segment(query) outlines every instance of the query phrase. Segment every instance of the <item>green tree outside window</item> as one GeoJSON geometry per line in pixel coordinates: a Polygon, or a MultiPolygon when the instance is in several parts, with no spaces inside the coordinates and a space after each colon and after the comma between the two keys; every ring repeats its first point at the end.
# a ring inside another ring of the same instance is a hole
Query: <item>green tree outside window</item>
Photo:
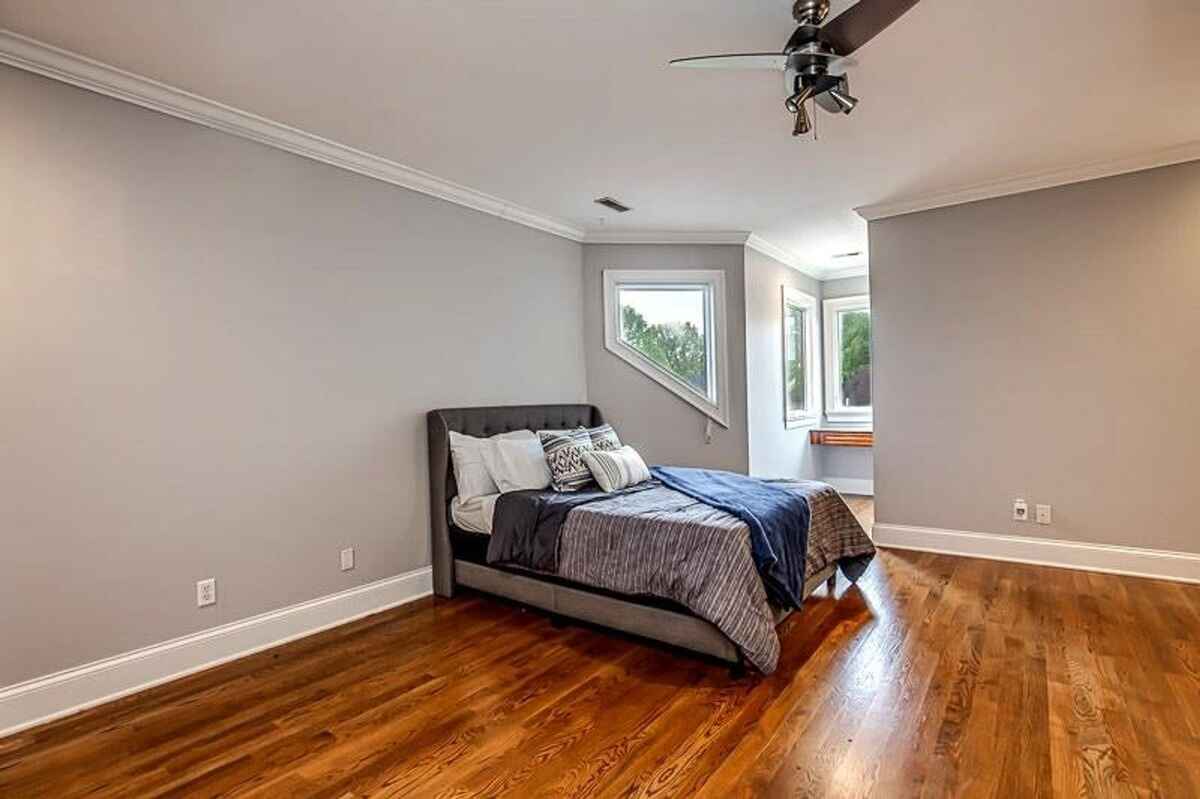
{"type": "Polygon", "coordinates": [[[841,314],[841,383],[844,406],[852,407],[867,407],[871,405],[870,381],[871,365],[870,343],[871,339],[871,318],[868,311],[850,311],[841,314]]]}
{"type": "Polygon", "coordinates": [[[805,365],[805,353],[806,349],[805,336],[806,327],[805,312],[803,308],[789,305],[786,312],[787,336],[787,351],[786,355],[787,369],[786,377],[787,383],[787,410],[789,414],[804,412],[807,408],[807,377],[805,365]]]}
{"type": "Polygon", "coordinates": [[[622,339],[643,355],[687,383],[701,393],[707,395],[708,385],[707,352],[703,336],[695,325],[691,322],[650,325],[635,308],[627,305],[622,307],[622,339]]]}

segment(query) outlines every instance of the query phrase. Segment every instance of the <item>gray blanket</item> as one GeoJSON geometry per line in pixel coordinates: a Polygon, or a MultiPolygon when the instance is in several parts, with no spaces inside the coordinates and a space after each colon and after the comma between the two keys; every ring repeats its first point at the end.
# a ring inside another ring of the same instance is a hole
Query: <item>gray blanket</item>
{"type": "MultiPolygon", "coordinates": [[[[557,573],[562,529],[570,512],[581,505],[608,499],[614,496],[594,487],[572,492],[560,492],[544,490],[522,490],[503,493],[497,500],[494,511],[492,529],[487,551],[487,563],[514,565],[534,570],[557,573]]],[[[620,494],[630,494],[655,488],[657,482],[648,482],[630,488],[622,489],[620,494]]]]}
{"type": "MultiPolygon", "coordinates": [[[[775,670],[780,650],[773,612],[751,554],[748,527],[738,519],[670,489],[658,485],[648,490],[615,496],[573,507],[561,528],[557,575],[572,581],[624,594],[649,595],[674,601],[715,625],[741,649],[750,663],[767,675],[775,670]]],[[[825,484],[807,481],[791,481],[781,484],[808,499],[811,515],[805,573],[810,576],[837,562],[850,579],[857,579],[875,552],[872,543],[835,489],[825,484]]]]}

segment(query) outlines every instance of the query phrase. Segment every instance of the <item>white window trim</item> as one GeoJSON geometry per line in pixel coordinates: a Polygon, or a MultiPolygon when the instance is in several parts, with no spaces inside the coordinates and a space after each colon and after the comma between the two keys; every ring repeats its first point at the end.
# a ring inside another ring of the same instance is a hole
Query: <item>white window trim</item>
{"type": "Polygon", "coordinates": [[[826,299],[823,304],[824,351],[826,398],[825,415],[831,423],[862,425],[870,425],[873,421],[873,407],[863,408],[850,408],[843,405],[839,389],[840,361],[841,346],[840,337],[840,327],[837,323],[839,313],[843,311],[864,310],[870,312],[870,295],[856,295],[846,297],[826,299]]]}
{"type": "Polygon", "coordinates": [[[786,429],[812,426],[819,423],[822,414],[821,399],[821,373],[818,353],[820,332],[818,318],[818,304],[816,298],[806,293],[783,285],[781,307],[781,332],[782,350],[781,354],[783,418],[786,429]],[[804,411],[788,413],[787,311],[789,306],[802,308],[806,313],[806,327],[805,336],[806,350],[804,354],[807,379],[806,407],[804,411]]]}
{"type": "Polygon", "coordinates": [[[605,348],[722,426],[728,428],[728,399],[725,276],[722,270],[603,270],[605,348]],[[708,332],[712,344],[709,350],[709,370],[714,386],[707,397],[620,340],[619,306],[616,295],[618,286],[626,284],[681,285],[707,284],[710,288],[711,305],[709,309],[708,332]]]}

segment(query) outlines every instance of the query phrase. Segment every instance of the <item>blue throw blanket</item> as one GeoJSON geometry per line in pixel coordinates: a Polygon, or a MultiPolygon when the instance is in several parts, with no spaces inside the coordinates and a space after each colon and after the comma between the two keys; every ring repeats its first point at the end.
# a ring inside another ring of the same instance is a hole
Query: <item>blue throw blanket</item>
{"type": "Polygon", "coordinates": [[[740,519],[748,525],[753,557],[769,596],[773,601],[786,607],[799,607],[803,597],[810,512],[807,501],[799,495],[761,479],[730,472],[693,468],[656,466],[651,469],[653,476],[670,488],[740,519]]]}

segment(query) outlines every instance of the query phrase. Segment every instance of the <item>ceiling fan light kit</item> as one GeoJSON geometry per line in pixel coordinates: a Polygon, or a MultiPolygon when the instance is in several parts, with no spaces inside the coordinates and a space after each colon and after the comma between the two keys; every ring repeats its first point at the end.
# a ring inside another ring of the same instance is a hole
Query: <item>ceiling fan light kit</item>
{"type": "Polygon", "coordinates": [[[861,0],[826,24],[825,19],[830,10],[830,0],[796,0],[793,6],[793,17],[798,26],[789,39],[782,52],[720,55],[673,59],[669,66],[690,68],[753,69],[784,72],[786,93],[785,108],[796,117],[792,135],[801,136],[813,130],[813,119],[804,106],[809,101],[830,113],[850,114],[860,101],[850,93],[845,69],[854,63],[848,57],[894,22],[919,0],[861,0]]]}

